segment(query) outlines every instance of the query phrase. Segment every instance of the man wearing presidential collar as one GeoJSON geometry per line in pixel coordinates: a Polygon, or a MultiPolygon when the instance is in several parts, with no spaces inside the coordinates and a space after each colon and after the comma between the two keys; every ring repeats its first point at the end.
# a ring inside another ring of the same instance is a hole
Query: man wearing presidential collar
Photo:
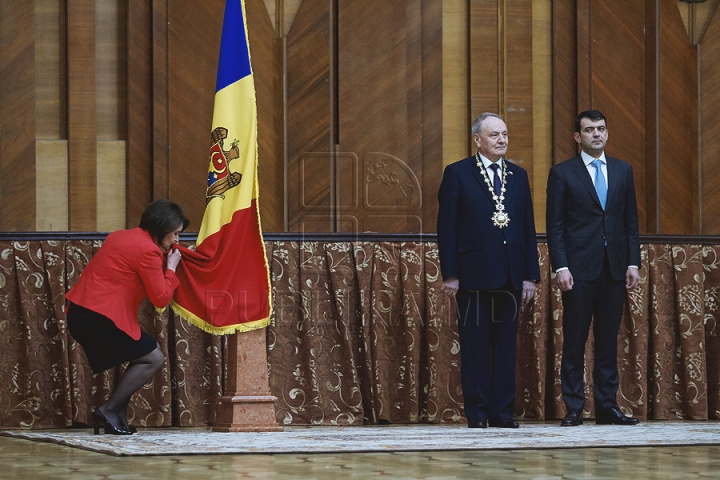
{"type": "Polygon", "coordinates": [[[596,424],[635,425],[639,420],[623,415],[616,400],[619,383],[617,360],[617,340],[627,289],[638,286],[640,257],[637,206],[631,165],[605,154],[604,150],[608,137],[607,123],[603,114],[595,109],[580,113],[576,119],[574,138],[583,151],[578,155],[551,168],[547,186],[547,239],[552,267],[556,274],[556,282],[562,292],[563,312],[563,342],[561,366],[561,389],[567,412],[561,423],[562,427],[582,425],[582,413],[585,401],[584,380],[584,354],[592,320],[594,338],[594,362],[593,375],[596,424]]]}
{"type": "Polygon", "coordinates": [[[461,371],[465,413],[470,428],[500,427],[515,428],[519,426],[514,417],[517,319],[519,312],[534,296],[536,283],[540,278],[532,202],[527,172],[522,168],[504,159],[508,146],[508,130],[501,117],[493,113],[484,113],[475,120],[472,127],[472,136],[478,150],[475,155],[447,166],[440,186],[437,234],[444,293],[456,297],[458,312],[458,330],[461,348],[461,371]]]}

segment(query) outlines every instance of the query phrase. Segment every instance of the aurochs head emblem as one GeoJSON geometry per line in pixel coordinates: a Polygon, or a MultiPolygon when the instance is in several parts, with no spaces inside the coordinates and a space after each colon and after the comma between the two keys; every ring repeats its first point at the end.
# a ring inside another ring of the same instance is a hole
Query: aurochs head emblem
{"type": "Polygon", "coordinates": [[[230,171],[228,167],[230,162],[239,157],[239,152],[236,139],[232,144],[230,150],[225,151],[223,143],[227,136],[228,130],[222,127],[218,127],[211,132],[212,140],[209,157],[209,169],[206,196],[206,205],[213,197],[219,197],[224,199],[224,193],[228,190],[239,185],[242,177],[240,173],[230,171]]]}

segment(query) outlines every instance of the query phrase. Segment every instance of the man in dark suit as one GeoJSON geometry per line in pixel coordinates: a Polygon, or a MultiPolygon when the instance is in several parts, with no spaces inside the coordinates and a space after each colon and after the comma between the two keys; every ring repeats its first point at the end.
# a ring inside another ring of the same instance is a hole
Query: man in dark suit
{"type": "Polygon", "coordinates": [[[594,393],[597,424],[634,425],[639,421],[620,412],[616,398],[619,382],[617,362],[617,340],[627,289],[637,287],[639,280],[640,255],[637,208],[632,168],[630,164],[606,155],[604,149],[608,136],[606,120],[601,111],[589,110],[580,113],[576,119],[574,137],[582,150],[580,154],[551,168],[547,186],[547,238],[552,266],[556,273],[556,282],[562,291],[563,311],[563,343],[561,367],[562,393],[567,412],[560,425],[575,426],[582,424],[582,411],[585,400],[583,376],[585,346],[592,320],[594,337],[594,393]]]}
{"type": "Polygon", "coordinates": [[[497,114],[484,113],[475,120],[472,127],[473,138],[478,150],[475,155],[447,166],[440,186],[437,234],[444,293],[456,296],[458,311],[458,327],[461,349],[461,371],[465,413],[470,428],[500,427],[517,429],[518,423],[514,420],[515,378],[517,321],[519,309],[533,298],[539,275],[537,248],[532,202],[527,172],[522,168],[503,159],[508,147],[507,126],[497,114]]]}

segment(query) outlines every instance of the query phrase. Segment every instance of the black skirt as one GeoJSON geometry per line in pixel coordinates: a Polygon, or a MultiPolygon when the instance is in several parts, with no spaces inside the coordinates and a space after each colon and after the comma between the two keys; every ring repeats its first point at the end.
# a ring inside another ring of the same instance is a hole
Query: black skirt
{"type": "Polygon", "coordinates": [[[67,313],[68,328],[71,335],[82,347],[94,374],[100,373],[116,366],[139,359],[150,353],[158,347],[157,341],[145,332],[141,332],[141,339],[135,340],[115,325],[109,318],[79,305],[68,302],[67,313]]]}

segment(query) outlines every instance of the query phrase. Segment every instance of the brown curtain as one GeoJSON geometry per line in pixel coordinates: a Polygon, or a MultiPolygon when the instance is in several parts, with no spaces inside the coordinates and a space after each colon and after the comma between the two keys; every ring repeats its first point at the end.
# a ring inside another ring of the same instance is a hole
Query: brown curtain
{"type": "MultiPolygon", "coordinates": [[[[274,299],[273,321],[267,332],[270,391],[277,397],[277,420],[282,424],[315,424],[438,423],[463,421],[459,347],[454,303],[438,291],[441,282],[436,244],[427,242],[313,242],[267,241],[274,299]]],[[[720,304],[720,245],[648,244],[642,246],[641,286],[630,292],[619,339],[620,390],[617,398],[624,411],[644,419],[720,419],[720,347],[716,318],[720,304]]],[[[0,241],[0,428],[61,428],[90,422],[92,409],[106,398],[122,367],[93,377],[80,348],[68,334],[63,313],[64,292],[75,283],[84,266],[101,245],[99,240],[0,241]]],[[[129,413],[132,424],[147,426],[201,426],[214,423],[214,406],[223,389],[225,338],[206,334],[167,311],[159,314],[146,302],[139,313],[142,328],[157,339],[168,360],[160,371],[132,400],[129,413]]],[[[546,244],[540,243],[541,279],[534,303],[523,312],[519,321],[516,415],[521,419],[550,420],[565,414],[560,393],[559,370],[562,341],[562,303],[551,276],[546,244]]],[[[592,375],[588,375],[586,413],[592,416],[592,375]]],[[[592,338],[587,348],[587,373],[592,371],[592,338]]]]}

